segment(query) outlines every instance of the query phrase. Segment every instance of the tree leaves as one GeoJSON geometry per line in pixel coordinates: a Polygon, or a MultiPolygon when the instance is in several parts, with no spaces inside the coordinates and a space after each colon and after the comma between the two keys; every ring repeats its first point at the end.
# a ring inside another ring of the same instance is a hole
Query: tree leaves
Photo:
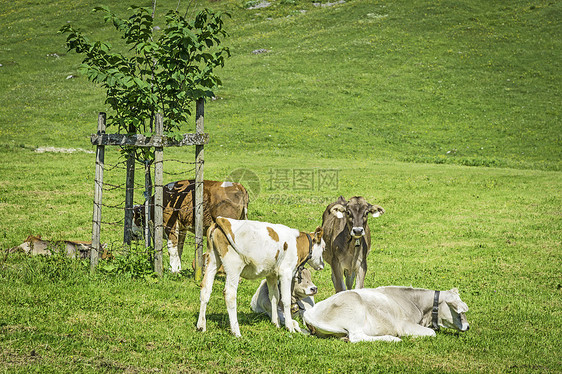
{"type": "Polygon", "coordinates": [[[221,40],[227,36],[222,18],[227,13],[218,13],[205,9],[198,13],[193,20],[189,20],[175,11],[169,11],[166,15],[166,27],[157,39],[155,39],[151,9],[131,6],[132,14],[128,19],[122,19],[105,6],[98,6],[92,11],[105,13],[104,22],[112,24],[129,47],[124,53],[114,53],[110,44],[97,41],[91,42],[70,25],[63,26],[59,32],[67,35],[66,43],[68,50],[83,54],[84,58],[80,70],[91,81],[100,85],[106,89],[106,102],[114,113],[108,117],[108,126],[116,126],[119,132],[129,132],[143,133],[152,132],[152,122],[156,112],[162,112],[164,117],[164,130],[170,132],[178,131],[181,124],[186,122],[191,113],[191,103],[197,99],[214,96],[213,91],[221,82],[214,72],[214,68],[224,65],[224,60],[230,56],[229,48],[221,46],[221,40]]]}

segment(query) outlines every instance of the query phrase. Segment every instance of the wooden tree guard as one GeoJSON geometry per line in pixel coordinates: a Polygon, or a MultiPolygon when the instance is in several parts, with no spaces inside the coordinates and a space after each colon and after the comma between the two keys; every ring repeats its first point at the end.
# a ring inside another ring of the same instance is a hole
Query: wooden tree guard
{"type": "MultiPolygon", "coordinates": [[[[155,147],[155,159],[154,163],[155,167],[155,179],[154,224],[155,228],[154,235],[154,267],[156,272],[160,275],[162,275],[163,264],[162,260],[163,238],[163,162],[163,147],[155,147]]],[[[155,131],[156,136],[162,136],[163,132],[163,119],[161,114],[156,114],[155,131]]],[[[194,216],[195,221],[202,220],[203,216],[194,216]]]]}
{"type": "MultiPolygon", "coordinates": [[[[203,234],[204,230],[203,223],[203,185],[204,177],[203,173],[204,167],[204,146],[202,144],[196,146],[196,163],[195,167],[196,171],[195,184],[195,216],[200,218],[195,220],[195,245],[196,249],[195,254],[195,279],[198,283],[202,280],[203,274],[203,234]]],[[[197,102],[196,111],[196,134],[199,135],[203,134],[204,130],[204,102],[201,100],[197,102]]]]}
{"type": "MultiPolygon", "coordinates": [[[[135,155],[131,153],[127,159],[126,168],[127,173],[126,184],[125,207],[133,207],[134,189],[135,161],[135,155]]],[[[131,209],[125,209],[124,222],[124,238],[123,240],[124,244],[129,245],[131,244],[131,234],[132,228],[133,210],[131,209]]]]}
{"type": "MultiPolygon", "coordinates": [[[[92,249],[90,255],[91,266],[90,268],[93,273],[99,261],[99,253],[101,253],[100,237],[101,217],[101,208],[103,188],[104,157],[105,147],[102,145],[98,145],[96,151],[95,174],[94,200],[93,217],[92,244],[92,249]]],[[[100,113],[98,117],[98,128],[97,135],[101,136],[105,134],[106,124],[106,113],[100,113]]]]}
{"type": "MultiPolygon", "coordinates": [[[[96,163],[93,220],[91,262],[91,271],[94,271],[98,263],[101,251],[100,238],[102,198],[103,184],[104,158],[105,145],[109,145],[145,147],[155,147],[154,208],[154,269],[157,274],[162,275],[163,221],[163,147],[196,145],[195,205],[195,255],[196,261],[195,278],[198,282],[202,279],[203,227],[203,192],[204,144],[208,144],[209,136],[204,132],[204,99],[198,99],[196,106],[196,134],[184,134],[180,140],[163,135],[163,121],[161,113],[156,115],[154,135],[149,137],[137,134],[106,134],[106,113],[100,113],[98,117],[98,130],[96,134],[91,135],[91,143],[97,146],[96,153],[96,163]]],[[[124,244],[129,245],[131,241],[131,233],[132,207],[134,187],[134,157],[130,157],[127,161],[127,172],[125,206],[124,239],[124,244]]],[[[146,209],[147,215],[151,209],[146,209]]]]}

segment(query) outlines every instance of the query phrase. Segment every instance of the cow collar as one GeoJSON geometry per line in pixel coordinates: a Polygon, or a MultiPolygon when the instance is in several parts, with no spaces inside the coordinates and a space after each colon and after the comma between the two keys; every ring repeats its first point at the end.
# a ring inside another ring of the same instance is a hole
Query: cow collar
{"type": "Polygon", "coordinates": [[[440,295],[440,291],[435,291],[432,312],[432,327],[435,331],[439,331],[440,327],[438,323],[439,300],[440,295]]]}
{"type": "Polygon", "coordinates": [[[313,244],[312,239],[308,233],[305,233],[309,242],[309,251],[308,255],[301,263],[297,265],[297,273],[298,281],[300,282],[302,278],[302,270],[304,267],[306,263],[312,256],[312,248],[313,244]]]}
{"type": "Polygon", "coordinates": [[[297,300],[295,300],[291,305],[291,313],[294,314],[298,313],[300,311],[305,311],[305,308],[301,301],[297,300]]]}

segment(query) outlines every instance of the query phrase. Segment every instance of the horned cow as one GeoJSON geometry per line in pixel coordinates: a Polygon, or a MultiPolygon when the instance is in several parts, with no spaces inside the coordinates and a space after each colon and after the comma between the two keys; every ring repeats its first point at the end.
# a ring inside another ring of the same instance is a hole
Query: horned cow
{"type": "Polygon", "coordinates": [[[354,196],[347,202],[341,195],[337,201],[328,205],[323,214],[322,226],[323,230],[323,237],[326,243],[325,260],[330,264],[332,271],[332,281],[336,292],[352,289],[355,280],[355,288],[363,288],[367,269],[367,256],[371,247],[371,236],[369,227],[367,223],[369,213],[374,217],[378,217],[385,212],[382,207],[368,203],[363,196],[354,196]]]}

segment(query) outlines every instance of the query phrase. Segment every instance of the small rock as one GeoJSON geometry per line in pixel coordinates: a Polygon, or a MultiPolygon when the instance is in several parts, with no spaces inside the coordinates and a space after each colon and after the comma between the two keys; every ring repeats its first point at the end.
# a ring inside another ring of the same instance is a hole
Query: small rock
{"type": "Polygon", "coordinates": [[[267,1],[263,1],[255,5],[249,7],[246,9],[251,10],[265,8],[271,6],[271,3],[267,1]]]}
{"type": "Polygon", "coordinates": [[[258,49],[251,52],[254,54],[259,54],[271,52],[269,50],[265,49],[258,49]]]}
{"type": "Polygon", "coordinates": [[[330,2],[326,3],[313,3],[314,6],[319,7],[330,7],[335,5],[347,3],[346,2],[345,0],[341,0],[331,3],[330,2]]]}

